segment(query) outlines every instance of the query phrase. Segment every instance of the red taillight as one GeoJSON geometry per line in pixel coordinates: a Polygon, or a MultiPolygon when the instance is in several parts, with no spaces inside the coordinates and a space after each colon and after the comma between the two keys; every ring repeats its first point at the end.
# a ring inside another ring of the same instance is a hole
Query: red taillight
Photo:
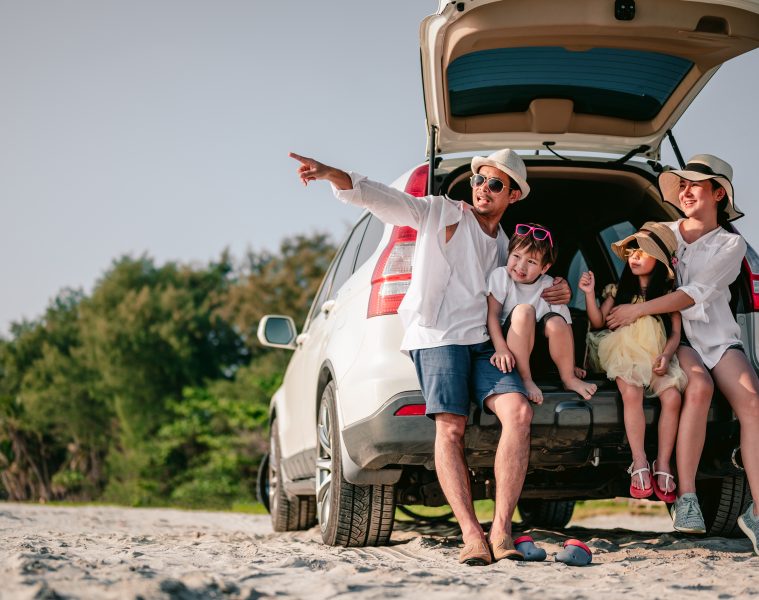
{"type": "MultiPolygon", "coordinates": [[[[403,227],[395,226],[392,231],[388,244],[381,254],[373,273],[371,281],[372,285],[367,313],[367,318],[384,315],[396,314],[399,305],[403,299],[411,281],[411,267],[417,234],[416,230],[410,227],[403,227]]],[[[428,165],[423,165],[414,170],[410,176],[405,188],[406,192],[418,197],[425,195],[427,183],[428,165]]]]}
{"type": "Polygon", "coordinates": [[[749,263],[744,257],[743,265],[749,276],[749,282],[752,299],[753,309],[755,311],[759,311],[759,273],[754,273],[751,268],[749,263]]]}
{"type": "Polygon", "coordinates": [[[426,404],[411,404],[400,407],[394,414],[396,416],[421,416],[425,415],[426,404]]]}

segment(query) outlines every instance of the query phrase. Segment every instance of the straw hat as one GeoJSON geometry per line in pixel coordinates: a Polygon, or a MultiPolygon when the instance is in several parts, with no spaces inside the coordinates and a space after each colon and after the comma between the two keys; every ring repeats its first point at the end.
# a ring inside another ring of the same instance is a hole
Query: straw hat
{"type": "Polygon", "coordinates": [[[680,178],[690,181],[702,181],[708,179],[715,179],[725,189],[728,200],[726,208],[729,222],[745,215],[735,207],[733,187],[731,181],[733,173],[732,168],[728,163],[715,156],[707,154],[699,154],[690,158],[684,169],[667,171],[660,174],[658,180],[660,190],[663,198],[677,207],[680,208],[679,195],[680,178]]]}
{"type": "Polygon", "coordinates": [[[673,266],[675,261],[673,259],[677,246],[677,241],[673,232],[667,225],[656,222],[646,222],[641,227],[639,231],[621,240],[611,244],[612,251],[624,261],[626,262],[625,251],[630,243],[635,240],[642,251],[660,261],[667,267],[670,278],[674,278],[673,266]]]}
{"type": "Polygon", "coordinates": [[[491,166],[496,168],[507,174],[519,187],[522,193],[520,200],[523,199],[530,193],[530,188],[526,180],[527,175],[525,163],[517,153],[510,149],[504,149],[493,153],[486,157],[473,157],[471,164],[472,172],[476,174],[482,166],[491,166]]]}

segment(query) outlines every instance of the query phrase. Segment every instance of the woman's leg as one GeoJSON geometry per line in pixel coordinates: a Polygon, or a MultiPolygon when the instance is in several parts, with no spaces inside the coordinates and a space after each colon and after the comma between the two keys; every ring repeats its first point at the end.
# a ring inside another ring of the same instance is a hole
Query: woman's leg
{"type": "MultiPolygon", "coordinates": [[[[660,392],[659,397],[661,405],[661,409],[658,426],[658,445],[656,465],[656,470],[672,474],[670,462],[676,441],[681,405],[681,394],[674,386],[660,392]]],[[[658,475],[658,486],[665,492],[672,492],[675,488],[673,480],[662,475],[658,475]]]]}
{"type": "Polygon", "coordinates": [[[678,480],[678,495],[696,492],[695,479],[705,440],[707,417],[714,389],[714,382],[697,352],[692,347],[682,346],[678,349],[677,355],[680,365],[688,377],[688,383],[684,391],[676,444],[676,456],[678,480]]]}
{"type": "Polygon", "coordinates": [[[527,304],[520,304],[515,307],[510,314],[510,325],[506,336],[506,342],[516,361],[516,366],[525,386],[529,400],[536,403],[542,402],[542,392],[532,379],[529,360],[534,345],[535,337],[536,315],[534,306],[527,304]]]}
{"type": "Polygon", "coordinates": [[[726,351],[716,366],[712,369],[712,373],[719,388],[728,400],[740,423],[740,435],[741,455],[753,498],[755,510],[759,505],[759,379],[745,354],[741,350],[731,349],[726,351]]]}
{"type": "MultiPolygon", "coordinates": [[[[616,382],[622,396],[624,408],[624,418],[625,428],[633,459],[632,472],[648,466],[644,447],[645,435],[645,417],[643,409],[643,388],[636,385],[629,384],[617,376],[616,382]]],[[[650,473],[645,472],[635,476],[631,482],[633,487],[646,490],[651,488],[650,473]]]]}

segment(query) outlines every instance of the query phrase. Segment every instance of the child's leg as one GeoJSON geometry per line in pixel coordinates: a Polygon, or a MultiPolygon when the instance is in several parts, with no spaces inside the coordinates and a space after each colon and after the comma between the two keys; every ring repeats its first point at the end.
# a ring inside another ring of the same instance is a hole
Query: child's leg
{"type": "Polygon", "coordinates": [[[571,326],[567,323],[562,316],[556,314],[544,319],[544,331],[547,338],[550,356],[558,368],[561,380],[566,389],[574,391],[587,400],[594,394],[597,388],[596,384],[588,383],[578,378],[575,372],[574,357],[574,346],[571,326]]]}
{"type": "MultiPolygon", "coordinates": [[[[658,447],[656,465],[656,470],[671,474],[670,461],[676,440],[681,406],[681,396],[677,388],[671,387],[660,392],[659,397],[661,405],[661,409],[658,426],[658,447]]],[[[660,474],[658,478],[658,485],[665,492],[674,491],[674,481],[660,474]]]]}
{"type": "MultiPolygon", "coordinates": [[[[643,387],[629,384],[617,376],[616,382],[622,396],[624,408],[624,420],[627,437],[631,448],[633,463],[632,471],[648,466],[644,447],[645,433],[645,417],[643,409],[643,387]]],[[[649,472],[642,472],[640,477],[636,475],[632,480],[632,486],[641,489],[651,489],[650,476],[649,472]]]]}
{"type": "Polygon", "coordinates": [[[506,341],[509,348],[514,355],[516,362],[516,367],[526,388],[529,401],[537,403],[542,403],[542,393],[532,379],[529,361],[534,344],[535,336],[536,315],[534,307],[528,304],[520,304],[513,309],[510,315],[510,325],[506,337],[506,341]]]}

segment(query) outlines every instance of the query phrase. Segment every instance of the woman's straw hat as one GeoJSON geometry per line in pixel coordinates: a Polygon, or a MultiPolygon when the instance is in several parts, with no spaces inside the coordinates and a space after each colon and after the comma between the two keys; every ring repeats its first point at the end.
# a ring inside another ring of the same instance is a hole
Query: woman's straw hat
{"type": "Polygon", "coordinates": [[[677,170],[665,171],[659,175],[658,181],[662,196],[665,200],[680,208],[679,195],[680,178],[690,181],[702,181],[708,179],[713,179],[720,183],[725,190],[728,199],[726,209],[729,222],[745,215],[735,207],[733,187],[731,181],[733,175],[731,166],[726,162],[715,156],[707,154],[701,154],[691,157],[683,170],[677,170]]]}
{"type": "Polygon", "coordinates": [[[625,251],[630,243],[635,240],[642,251],[660,261],[667,267],[670,278],[674,278],[673,266],[675,262],[674,255],[677,248],[677,243],[674,233],[667,225],[656,222],[646,222],[641,227],[639,231],[621,240],[611,244],[612,251],[624,261],[626,262],[625,251]]]}

